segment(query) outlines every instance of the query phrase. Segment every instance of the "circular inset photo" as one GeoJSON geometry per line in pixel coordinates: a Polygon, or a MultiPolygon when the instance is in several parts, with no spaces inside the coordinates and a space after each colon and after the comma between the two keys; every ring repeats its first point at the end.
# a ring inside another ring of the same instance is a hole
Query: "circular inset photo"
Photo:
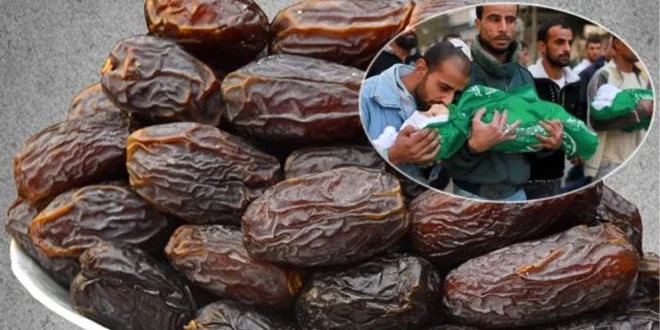
{"type": "Polygon", "coordinates": [[[570,13],[543,6],[509,3],[495,3],[487,5],[466,6],[424,19],[408,27],[387,44],[370,64],[360,91],[360,115],[365,130],[375,150],[402,174],[420,185],[466,198],[491,201],[516,202],[548,198],[580,189],[601,180],[616,170],[632,157],[646,136],[654,110],[654,94],[648,72],[638,55],[625,41],[601,25],[570,13]]]}

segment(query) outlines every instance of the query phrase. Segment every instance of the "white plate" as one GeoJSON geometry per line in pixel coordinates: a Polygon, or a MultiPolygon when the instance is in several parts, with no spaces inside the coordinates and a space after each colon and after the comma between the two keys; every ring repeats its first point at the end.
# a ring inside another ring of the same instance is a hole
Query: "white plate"
{"type": "Polygon", "coordinates": [[[77,313],[74,309],[68,298],[68,291],[56,282],[33,260],[28,256],[16,242],[12,238],[10,249],[11,269],[15,276],[21,284],[34,298],[53,312],[65,319],[81,328],[89,330],[110,330],[77,313]]]}

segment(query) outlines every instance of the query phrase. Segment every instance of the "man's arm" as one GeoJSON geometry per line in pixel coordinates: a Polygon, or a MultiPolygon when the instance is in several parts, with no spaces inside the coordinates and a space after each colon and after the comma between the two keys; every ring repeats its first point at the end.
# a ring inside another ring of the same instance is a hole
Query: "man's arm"
{"type": "Polygon", "coordinates": [[[639,102],[634,109],[631,109],[631,114],[624,116],[607,120],[598,120],[592,119],[591,123],[594,130],[599,131],[618,130],[639,123],[642,119],[649,118],[643,104],[639,102]]]}
{"type": "Polygon", "coordinates": [[[632,109],[630,114],[625,116],[608,120],[596,120],[590,117],[591,110],[591,103],[595,98],[600,87],[608,82],[608,76],[606,71],[600,71],[593,76],[588,85],[587,90],[587,119],[593,129],[597,131],[605,131],[621,129],[640,122],[643,119],[648,117],[647,109],[643,103],[638,103],[636,107],[632,109]]]}

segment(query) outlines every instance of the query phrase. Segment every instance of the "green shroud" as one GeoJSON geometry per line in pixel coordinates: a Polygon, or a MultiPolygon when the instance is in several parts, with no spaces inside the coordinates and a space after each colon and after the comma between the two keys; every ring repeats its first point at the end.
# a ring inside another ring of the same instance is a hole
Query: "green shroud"
{"type": "Polygon", "coordinates": [[[463,92],[458,104],[449,106],[450,113],[448,122],[428,124],[428,128],[436,129],[442,137],[441,144],[441,149],[434,159],[436,161],[449,158],[461,148],[469,136],[472,118],[479,108],[486,108],[486,112],[482,119],[483,123],[491,123],[494,111],[508,110],[507,126],[520,119],[521,123],[515,131],[516,139],[498,144],[490,151],[510,153],[536,152],[540,149],[532,147],[541,143],[536,134],[548,136],[547,131],[538,124],[540,120],[560,120],[564,128],[564,132],[562,148],[568,157],[578,156],[585,160],[592,157],[598,146],[598,135],[592,131],[581,121],[567,112],[563,107],[557,104],[539,99],[533,86],[527,85],[508,93],[500,90],[480,85],[474,85],[463,92]]]}
{"type": "MultiPolygon", "coordinates": [[[[609,120],[620,117],[630,115],[636,107],[638,102],[643,99],[650,100],[654,100],[653,91],[648,89],[629,89],[620,91],[615,97],[610,107],[604,107],[599,110],[593,109],[590,112],[590,117],[596,120],[609,120]]],[[[651,118],[644,118],[638,123],[621,129],[627,132],[631,132],[642,129],[647,130],[649,127],[651,122],[651,118]]],[[[593,104],[591,108],[595,108],[593,104]]]]}

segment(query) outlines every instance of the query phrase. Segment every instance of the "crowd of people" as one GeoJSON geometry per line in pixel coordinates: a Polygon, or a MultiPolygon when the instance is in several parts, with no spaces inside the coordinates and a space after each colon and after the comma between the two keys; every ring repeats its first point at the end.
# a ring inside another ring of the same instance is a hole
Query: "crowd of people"
{"type": "Polygon", "coordinates": [[[560,18],[542,22],[537,31],[537,45],[527,45],[515,38],[515,29],[520,9],[518,5],[499,4],[476,6],[475,27],[479,33],[469,47],[457,34],[446,34],[443,40],[434,44],[421,55],[417,50],[417,38],[413,30],[403,34],[387,46],[371,65],[361,91],[361,116],[370,140],[377,140],[387,126],[397,129],[396,140],[388,147],[377,150],[392,164],[418,182],[465,197],[484,200],[521,201],[548,197],[581,187],[605,176],[623,163],[641,143],[645,130],[628,131],[622,128],[651,117],[654,110],[653,101],[640,101],[631,109],[629,115],[608,120],[595,120],[590,116],[591,104],[602,85],[609,84],[621,89],[651,88],[647,74],[641,70],[636,55],[625,43],[613,36],[606,40],[596,37],[586,38],[586,57],[573,68],[569,66],[575,34],[567,23],[560,18]],[[561,148],[565,130],[559,120],[545,120],[538,123],[547,133],[538,135],[540,144],[537,152],[505,153],[490,150],[497,144],[515,139],[517,123],[508,124],[508,110],[495,111],[489,124],[483,121],[484,110],[477,111],[471,122],[470,135],[460,149],[449,158],[428,166],[441,147],[442,137],[435,130],[401,126],[417,112],[424,112],[439,104],[445,105],[454,103],[460,98],[461,92],[475,85],[482,85],[510,92],[526,85],[533,85],[540,99],[558,104],[598,134],[599,142],[595,155],[587,160],[574,157],[569,159],[561,148]],[[535,63],[529,63],[529,49],[534,46],[540,57],[535,63]]]}

